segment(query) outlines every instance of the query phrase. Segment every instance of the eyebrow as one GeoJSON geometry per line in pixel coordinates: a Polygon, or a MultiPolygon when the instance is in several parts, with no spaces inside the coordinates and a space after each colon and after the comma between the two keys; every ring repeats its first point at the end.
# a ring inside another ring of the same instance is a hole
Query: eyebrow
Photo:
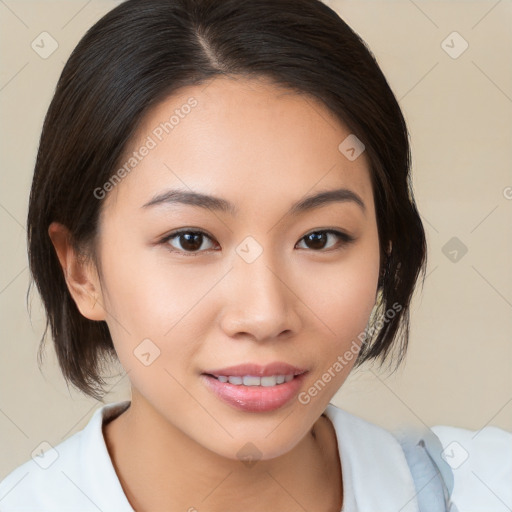
{"type": "MultiPolygon", "coordinates": [[[[232,203],[222,198],[191,191],[175,189],[165,191],[155,196],[148,202],[143,205],[142,208],[148,208],[160,205],[175,204],[182,204],[195,206],[211,210],[227,213],[235,217],[238,213],[238,208],[232,203]]],[[[340,202],[352,202],[358,205],[366,215],[366,206],[360,196],[351,190],[343,188],[324,191],[308,196],[293,204],[286,215],[295,215],[324,206],[331,203],[340,202]]]]}

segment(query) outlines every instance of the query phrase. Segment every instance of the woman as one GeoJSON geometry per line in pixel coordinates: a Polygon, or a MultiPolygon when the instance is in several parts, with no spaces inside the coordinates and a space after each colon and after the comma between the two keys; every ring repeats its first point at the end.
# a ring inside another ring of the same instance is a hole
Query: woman
{"type": "Polygon", "coordinates": [[[102,370],[108,360],[118,358],[130,379],[132,400],[100,407],[84,430],[13,471],[0,485],[1,510],[203,510],[426,511],[407,453],[390,433],[329,403],[353,368],[369,360],[402,362],[408,342],[409,303],[426,257],[425,235],[412,195],[407,127],[394,95],[365,43],[328,7],[316,0],[127,0],[103,17],[81,40],[65,66],[44,123],[30,198],[28,232],[30,267],[45,307],[60,366],[66,379],[92,398],[102,399],[102,370]]]}

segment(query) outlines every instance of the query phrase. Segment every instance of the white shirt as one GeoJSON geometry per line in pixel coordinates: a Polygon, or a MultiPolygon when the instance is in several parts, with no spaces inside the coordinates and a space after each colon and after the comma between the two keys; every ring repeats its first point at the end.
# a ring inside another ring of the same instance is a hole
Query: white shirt
{"type": "MultiPolygon", "coordinates": [[[[15,469],[0,483],[0,512],[134,512],[124,493],[108,452],[102,430],[102,423],[116,417],[128,408],[130,400],[105,405],[97,409],[84,429],[74,434],[58,445],[31,459],[15,469]]],[[[343,493],[343,512],[419,512],[413,479],[400,444],[390,432],[349,413],[329,403],[325,412],[335,428],[342,471],[343,493]]]]}
{"type": "Polygon", "coordinates": [[[445,459],[453,470],[454,484],[452,500],[456,504],[458,512],[510,512],[512,508],[512,433],[495,426],[487,426],[477,431],[451,426],[433,426],[432,430],[440,440],[444,448],[443,453],[445,459]]]}

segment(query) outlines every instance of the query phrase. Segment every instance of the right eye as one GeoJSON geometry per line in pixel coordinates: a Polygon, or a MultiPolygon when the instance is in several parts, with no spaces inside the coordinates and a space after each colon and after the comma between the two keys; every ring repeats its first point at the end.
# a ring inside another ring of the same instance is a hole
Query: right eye
{"type": "Polygon", "coordinates": [[[171,252],[179,253],[188,256],[194,256],[198,253],[205,252],[204,245],[205,240],[213,241],[211,237],[202,231],[197,231],[182,229],[183,230],[176,231],[165,236],[160,242],[161,244],[165,244],[171,252]]]}

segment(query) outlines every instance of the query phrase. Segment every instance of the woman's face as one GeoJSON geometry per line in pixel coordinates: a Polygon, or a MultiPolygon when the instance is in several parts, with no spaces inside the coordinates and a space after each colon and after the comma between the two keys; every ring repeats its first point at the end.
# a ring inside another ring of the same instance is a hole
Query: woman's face
{"type": "Polygon", "coordinates": [[[147,410],[163,426],[171,426],[213,452],[233,459],[242,457],[243,449],[257,450],[263,460],[287,453],[307,434],[348,375],[355,362],[360,335],[365,328],[376,297],[379,268],[379,244],[368,162],[365,153],[350,152],[349,132],[321,103],[262,81],[218,78],[208,84],[184,89],[156,107],[145,119],[123,160],[126,175],[103,200],[99,238],[102,283],[100,299],[119,359],[129,376],[133,392],[132,407],[147,410]],[[280,362],[294,367],[269,367],[259,386],[237,385],[237,379],[218,379],[210,375],[258,375],[258,368],[223,369],[248,363],[264,367],[280,362]],[[325,201],[304,201],[320,193],[344,189],[325,201]],[[289,381],[276,376],[303,372],[289,381]],[[188,194],[200,194],[217,199],[200,200],[188,194]],[[185,233],[171,236],[177,229],[185,233]],[[169,193],[167,202],[160,196],[169,193]]]}

